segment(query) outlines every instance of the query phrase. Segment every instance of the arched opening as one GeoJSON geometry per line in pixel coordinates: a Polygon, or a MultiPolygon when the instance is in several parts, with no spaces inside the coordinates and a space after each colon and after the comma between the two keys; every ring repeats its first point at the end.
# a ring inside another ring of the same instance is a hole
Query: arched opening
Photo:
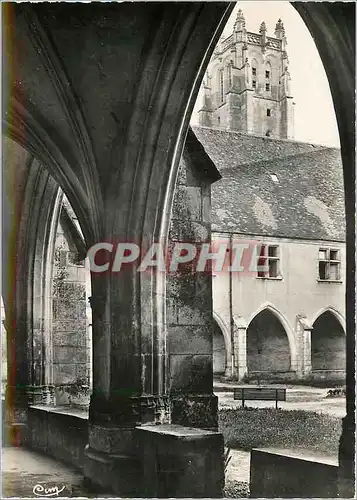
{"type": "Polygon", "coordinates": [[[92,341],[91,328],[91,308],[88,300],[91,294],[90,272],[85,260],[83,236],[75,214],[67,199],[64,196],[56,232],[53,265],[52,294],[52,322],[53,366],[54,400],[55,405],[87,406],[89,402],[92,376],[91,367],[91,345],[92,341]]]}
{"type": "Polygon", "coordinates": [[[332,311],[325,311],[315,320],[311,334],[311,362],[313,371],[339,371],[343,372],[345,370],[346,356],[345,333],[340,322],[332,311]]]}
{"type": "Polygon", "coordinates": [[[248,373],[259,372],[270,372],[272,373],[289,371],[291,367],[291,358],[289,342],[287,334],[280,320],[272,311],[265,309],[258,314],[250,323],[247,330],[247,359],[248,373]]]}
{"type": "Polygon", "coordinates": [[[224,375],[226,370],[227,360],[227,354],[225,342],[224,335],[216,320],[214,320],[213,323],[213,375],[215,376],[224,375]]]}
{"type": "MultiPolygon", "coordinates": [[[[145,162],[138,161],[137,164],[139,165],[140,169],[140,176],[131,176],[134,178],[138,177],[139,181],[134,185],[135,189],[132,190],[128,189],[128,187],[125,182],[123,182],[124,190],[131,194],[130,202],[128,202],[126,206],[125,202],[126,204],[126,198],[122,203],[118,204],[118,211],[123,209],[124,208],[128,207],[128,221],[131,222],[136,219],[135,215],[137,214],[132,210],[132,206],[131,199],[137,201],[137,197],[135,196],[138,192],[139,195],[139,191],[137,188],[137,183],[142,182],[143,188],[142,190],[143,194],[141,199],[140,197],[140,200],[146,198],[151,201],[152,200],[155,200],[156,205],[154,205],[154,201],[153,201],[151,205],[150,206],[148,202],[146,206],[143,202],[142,206],[139,202],[135,203],[139,206],[140,206],[140,210],[144,211],[146,207],[147,207],[147,213],[151,216],[147,215],[147,219],[144,220],[146,221],[146,220],[150,221],[155,218],[150,215],[154,213],[154,210],[149,210],[149,208],[154,208],[157,206],[159,211],[160,207],[159,203],[157,203],[156,192],[155,190],[152,191],[149,197],[149,192],[146,192],[144,188],[145,186],[146,181],[148,186],[149,184],[148,179],[152,179],[152,183],[150,185],[150,189],[152,184],[153,186],[156,180],[156,172],[159,171],[166,183],[166,179],[168,176],[168,168],[167,166],[165,171],[165,166],[168,165],[167,156],[165,156],[166,152],[169,148],[164,148],[156,147],[156,137],[158,137],[160,133],[164,140],[166,136],[170,136],[170,143],[171,145],[171,140],[175,135],[177,128],[175,130],[175,126],[176,128],[179,121],[181,128],[182,117],[180,114],[180,109],[177,113],[176,110],[171,110],[169,106],[166,103],[170,104],[171,100],[179,101],[181,100],[177,99],[177,95],[181,95],[180,93],[177,93],[178,86],[176,82],[175,81],[175,85],[172,83],[173,77],[170,72],[165,79],[168,83],[167,82],[167,87],[170,87],[170,90],[171,91],[167,90],[167,96],[165,93],[161,92],[161,89],[158,84],[154,87],[157,88],[157,93],[158,93],[162,94],[158,97],[163,97],[159,99],[156,99],[157,94],[156,93],[150,101],[150,112],[151,110],[151,104],[153,107],[153,111],[157,111],[157,107],[159,112],[157,113],[152,112],[153,121],[158,122],[159,124],[160,120],[157,120],[157,117],[163,117],[163,125],[160,130],[158,126],[157,129],[159,130],[158,132],[154,131],[154,127],[151,127],[152,124],[153,123],[149,120],[143,120],[143,122],[148,123],[150,128],[151,126],[150,135],[153,139],[151,144],[148,140],[146,143],[146,136],[145,134],[149,135],[145,129],[141,136],[142,138],[143,149],[142,158],[143,156],[146,161],[146,156],[150,156],[150,168],[152,163],[155,166],[150,169],[150,171],[144,169],[142,165],[146,166],[145,165],[145,162]],[[159,108],[159,106],[155,107],[156,106],[156,101],[158,101],[162,107],[161,102],[164,102],[167,107],[168,112],[167,110],[163,108],[159,108]],[[163,152],[162,156],[160,158],[157,154],[156,151],[163,152]],[[153,156],[156,155],[155,158],[156,164],[151,160],[152,155],[153,156]],[[149,151],[149,155],[145,155],[144,153],[144,149],[148,150],[149,151]],[[158,164],[159,168],[155,165],[157,164],[158,164]],[[176,117],[177,114],[178,120],[176,117]],[[143,205],[145,208],[142,208],[143,205]],[[168,132],[165,131],[167,130],[168,132]],[[156,133],[157,135],[154,134],[156,133]]],[[[118,361],[120,360],[119,355],[117,358],[117,352],[121,352],[118,348],[116,353],[114,349],[108,349],[113,346],[110,344],[109,346],[109,340],[112,341],[112,340],[113,339],[109,337],[114,337],[113,335],[111,336],[105,331],[103,335],[103,342],[100,344],[104,344],[103,352],[105,352],[105,354],[110,353],[110,362],[107,366],[109,370],[102,370],[102,373],[105,373],[105,376],[109,375],[108,379],[111,376],[111,380],[115,380],[115,381],[119,379],[121,383],[120,377],[116,378],[117,373],[115,370],[116,364],[120,365],[120,362],[116,363],[117,359],[118,361]]],[[[127,153],[131,151],[126,151],[123,147],[123,154],[119,154],[118,156],[121,156],[129,159],[127,164],[125,164],[126,169],[131,175],[132,173],[130,167],[131,164],[135,164],[132,161],[131,163],[129,155],[127,153]]],[[[177,72],[180,76],[180,71],[176,69],[174,61],[176,60],[172,57],[169,57],[170,53],[169,52],[165,52],[165,56],[167,60],[169,60],[170,64],[172,68],[172,72],[177,72]]],[[[117,106],[117,113],[118,111],[120,115],[122,115],[122,111],[121,102],[125,103],[125,106],[127,102],[132,102],[131,100],[124,98],[120,101],[118,101],[117,106]]],[[[151,66],[149,66],[150,71],[145,71],[145,80],[150,74],[150,73],[154,74],[157,79],[158,83],[160,74],[158,72],[158,76],[156,76],[157,74],[155,70],[155,66],[151,71],[151,66]]],[[[350,104],[351,104],[349,101],[351,94],[350,92],[346,92],[347,96],[346,98],[348,101],[348,105],[344,107],[344,102],[342,102],[340,109],[341,110],[351,108],[350,104]]],[[[150,89],[150,83],[148,80],[147,87],[146,87],[142,89],[139,85],[132,86],[136,89],[138,87],[140,91],[143,90],[142,94],[145,94],[145,98],[146,96],[146,88],[150,89]]],[[[129,289],[128,294],[129,299],[128,302],[133,301],[132,296],[136,297],[137,299],[136,290],[133,293],[131,289],[129,289]]],[[[104,157],[100,158],[98,155],[98,165],[100,165],[100,168],[104,176],[103,167],[104,163],[103,161],[104,157]]],[[[147,227],[145,225],[145,230],[147,230],[147,233],[151,236],[153,232],[152,230],[153,224],[148,224],[147,227]]],[[[339,99],[338,99],[340,95],[343,99],[343,94],[344,93],[339,90],[337,93],[336,100],[336,107],[337,107],[339,99]]],[[[185,46],[192,48],[192,52],[195,48],[196,44],[190,44],[184,39],[185,46]]],[[[108,92],[107,93],[105,87],[104,89],[104,84],[105,82],[103,80],[103,92],[99,93],[102,95],[111,95],[110,92],[110,88],[108,92]]],[[[137,124],[139,124],[140,120],[135,119],[140,115],[137,115],[133,114],[132,123],[137,124]]],[[[122,130],[126,127],[126,123],[123,118],[123,124],[122,122],[118,128],[119,128],[119,132],[121,133],[121,129],[122,130]]],[[[132,323],[136,325],[139,324],[135,321],[130,321],[131,317],[127,312],[127,315],[125,319],[129,319],[128,323],[132,323]]],[[[130,81],[129,76],[128,74],[128,79],[125,83],[127,88],[131,88],[131,79],[130,81]]],[[[102,148],[102,143],[99,143],[97,149],[98,153],[101,149],[106,149],[106,153],[108,151],[106,148],[102,148]]],[[[329,53],[329,57],[326,57],[327,64],[328,66],[328,63],[333,61],[333,59],[329,53]]],[[[187,68],[189,65],[180,64],[181,68],[183,68],[185,72],[188,72],[187,68]]],[[[186,105],[184,92],[183,91],[182,96],[182,106],[186,105]]],[[[175,32],[172,37],[173,40],[180,40],[183,38],[175,36],[176,34],[175,32]]],[[[160,44],[160,48],[164,45],[165,39],[166,38],[160,39],[162,38],[159,39],[161,46],[160,44]],[[161,41],[163,40],[164,42],[161,41]]],[[[140,107],[139,104],[141,104],[140,97],[140,92],[138,92],[138,96],[139,96],[137,101],[138,103],[138,108],[140,107]]],[[[120,95],[120,86],[117,87],[119,88],[114,90],[117,94],[114,95],[120,95]]],[[[332,35],[332,39],[334,39],[332,33],[332,28],[330,32],[328,28],[327,29],[327,35],[332,35]]],[[[128,340],[127,344],[128,343],[134,335],[127,335],[126,339],[128,340]]],[[[116,319],[115,315],[116,311],[114,309],[111,319],[116,319]]],[[[164,183],[162,189],[160,183],[160,190],[161,188],[160,195],[162,191],[164,193],[165,185],[164,183]]],[[[87,101],[84,97],[84,99],[82,99],[82,105],[84,106],[87,101]]],[[[197,26],[199,31],[202,25],[198,23],[194,25],[197,26]]],[[[115,296],[113,292],[113,298],[111,302],[115,303],[116,296],[115,296]]],[[[107,393],[111,395],[110,389],[111,391],[112,387],[111,384],[107,392],[107,393]]],[[[197,56],[195,60],[194,56],[192,59],[196,66],[197,60],[197,56]]],[[[338,61],[341,59],[343,61],[344,57],[338,58],[340,57],[336,57],[335,60],[338,61]]],[[[137,221],[137,226],[140,227],[140,224],[142,220],[141,219],[137,221]]],[[[108,213],[103,210],[104,216],[104,217],[108,217],[108,213]]],[[[99,127],[99,131],[107,130],[103,127],[99,127]]],[[[152,63],[148,55],[148,63],[149,65],[152,63]]],[[[125,365],[123,371],[122,369],[123,374],[125,370],[128,371],[126,365],[125,365]]],[[[166,23],[163,24],[169,28],[170,28],[170,24],[166,23]]],[[[335,70],[334,64],[331,64],[332,69],[331,71],[335,70]]],[[[163,70],[162,75],[166,69],[166,68],[163,63],[163,70]]],[[[349,130],[348,128],[347,121],[346,119],[346,122],[347,134],[349,130]]],[[[118,166],[115,163],[115,170],[119,170],[118,166]]],[[[148,378],[151,377],[151,379],[155,378],[153,377],[150,372],[148,378]]],[[[337,46],[336,52],[338,53],[339,51],[338,44],[336,44],[337,46]]],[[[187,81],[190,81],[190,74],[188,74],[187,81]]],[[[131,118],[132,115],[128,111],[127,115],[131,118]]],[[[141,30],[139,28],[138,30],[134,30],[139,34],[141,30]]],[[[113,185],[113,191],[115,191],[117,186],[113,185]]],[[[111,206],[108,204],[104,204],[102,205],[106,207],[111,206]]],[[[120,315],[122,311],[121,310],[117,308],[119,311],[118,317],[120,315]]],[[[344,85],[340,85],[340,89],[344,89],[344,85]]],[[[139,358],[139,356],[131,356],[131,358],[139,358]]],[[[345,75],[342,72],[341,78],[344,78],[345,75]]],[[[137,149],[137,146],[134,142],[134,149],[137,149]]],[[[168,155],[168,159],[170,160],[170,158],[169,154],[171,154],[171,149],[168,155]]],[[[323,33],[321,30],[321,37],[323,40],[323,33]]],[[[128,57],[128,60],[132,61],[132,57],[128,57]]],[[[125,141],[124,139],[123,144],[124,144],[131,141],[125,141]]],[[[205,388],[210,386],[207,383],[204,387],[205,388]]],[[[129,330],[129,328],[128,327],[127,331],[130,332],[135,330],[129,330]]],[[[159,344],[159,349],[156,349],[160,352],[162,352],[158,350],[162,347],[159,344]]],[[[180,34],[179,30],[177,28],[177,34],[180,34]]],[[[339,34],[339,30],[337,28],[337,35],[339,34]]],[[[123,223],[123,227],[125,227],[125,220],[123,223]]],[[[142,108],[144,108],[145,103],[147,102],[144,102],[142,108]]],[[[317,22],[321,21],[317,17],[317,22]]],[[[148,54],[151,54],[150,50],[148,50],[148,54]]],[[[349,164],[347,161],[346,165],[350,165],[353,163],[349,164]]],[[[82,183],[84,187],[85,185],[86,187],[86,183],[82,183]]],[[[135,373],[139,373],[139,369],[138,371],[137,369],[135,373]]],[[[100,323],[99,322],[100,326],[105,323],[103,322],[104,323],[100,323]]],[[[50,25],[47,30],[50,31],[50,25]]],[[[136,82],[133,77],[133,82],[136,83],[136,82]]],[[[190,31],[189,30],[188,26],[186,31],[190,31]]],[[[341,48],[341,52],[343,52],[343,48],[341,48]]],[[[73,64],[73,68],[77,65],[73,64]]],[[[68,85],[68,89],[70,89],[70,85],[68,85]]],[[[121,199],[119,195],[117,199],[121,199]]],[[[135,301],[135,303],[139,303],[139,301],[135,301]]],[[[136,344],[132,347],[136,348],[136,344]]],[[[89,126],[91,127],[92,126],[89,122],[89,126]]],[[[140,333],[140,331],[137,336],[138,338],[140,333]]],[[[89,43],[88,46],[92,47],[89,43]]],[[[184,52],[183,48],[182,47],[182,52],[184,52]]],[[[352,202],[350,206],[354,205],[353,204],[352,202]]],[[[129,26],[131,30],[131,25],[129,25],[129,26]]],[[[119,30],[115,30],[119,32],[121,31],[119,30]]],[[[344,44],[340,44],[341,47],[344,44]]],[[[346,155],[348,159],[348,154],[346,154],[346,155]]],[[[102,387],[99,384],[98,387],[102,387]]],[[[324,26],[323,22],[321,25],[324,26]]],[[[348,181],[346,184],[349,185],[348,181]]],[[[105,379],[104,375],[102,378],[105,379]]],[[[135,67],[135,72],[136,70],[136,65],[135,67]]],[[[111,79],[113,78],[109,79],[107,80],[113,80],[111,79]]],[[[86,116],[86,111],[84,113],[86,116]]],[[[115,121],[117,124],[117,119],[115,121]]],[[[109,169],[109,164],[108,166],[108,171],[109,169]]],[[[124,347],[124,342],[122,344],[124,347]]],[[[116,118],[116,115],[113,116],[116,118]]],[[[341,120],[342,120],[343,123],[343,117],[341,120]]],[[[185,128],[183,127],[182,127],[183,130],[185,128]]],[[[130,133],[127,135],[130,136],[130,133]]],[[[115,154],[112,155],[115,157],[115,154]]],[[[144,227],[144,224],[141,226],[144,227]]],[[[193,357],[191,356],[190,360],[193,357]]],[[[95,86],[92,88],[96,88],[95,86]]],[[[135,106],[133,109],[135,110],[135,106]]],[[[136,315],[134,319],[136,319],[136,315]]],[[[116,323],[117,324],[119,324],[119,322],[116,323]]],[[[99,406],[98,404],[96,408],[99,406]]],[[[122,71],[125,71],[125,67],[124,70],[122,71]]],[[[201,6],[198,7],[201,8],[201,6]]],[[[345,45],[348,46],[348,44],[345,45]]],[[[122,74],[122,72],[119,73],[122,74]]],[[[179,79],[176,80],[179,81],[179,79]]],[[[122,116],[119,117],[122,118],[122,116]]],[[[121,153],[121,151],[118,152],[121,153]]],[[[148,160],[147,163],[149,163],[148,160]]],[[[85,168],[82,169],[85,170],[85,168]]],[[[144,303],[144,301],[141,302],[144,303]]],[[[164,328],[161,329],[164,330],[164,328]]],[[[140,345],[139,342],[138,345],[140,345]]],[[[170,35],[171,37],[171,32],[170,35]]],[[[330,44],[333,45],[335,44],[330,44]]],[[[180,49],[181,51],[181,46],[180,49]]],[[[78,91],[79,93],[79,88],[78,91]]],[[[114,104],[113,107],[114,109],[114,104]]],[[[342,129],[342,124],[341,127],[342,129]]],[[[76,129],[71,129],[74,130],[76,129]]],[[[139,133],[138,136],[139,138],[139,133]]],[[[348,139],[347,142],[348,144],[348,139]]],[[[80,163],[82,162],[77,162],[80,163]]],[[[352,167],[351,170],[352,172],[352,167]]],[[[88,183],[89,185],[89,180],[88,183]]],[[[114,286],[113,289],[114,291],[114,286]]],[[[146,288],[145,291],[147,290],[146,288]]],[[[134,317],[134,312],[133,315],[134,317]]],[[[108,332],[109,334],[109,329],[108,332]]],[[[151,385],[150,388],[151,390],[151,385]]]]}

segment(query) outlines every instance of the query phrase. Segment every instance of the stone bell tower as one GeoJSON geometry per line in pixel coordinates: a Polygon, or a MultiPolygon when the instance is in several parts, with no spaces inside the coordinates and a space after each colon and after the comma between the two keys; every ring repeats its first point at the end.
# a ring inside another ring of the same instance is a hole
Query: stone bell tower
{"type": "Polygon", "coordinates": [[[226,38],[222,37],[216,47],[210,62],[202,85],[203,95],[203,104],[199,112],[199,125],[279,138],[294,139],[294,105],[290,90],[290,76],[288,68],[289,63],[286,49],[287,43],[284,26],[280,18],[277,23],[275,29],[275,37],[267,37],[267,28],[264,21],[260,24],[259,34],[247,31],[243,13],[240,9],[237,15],[232,34],[226,38]]]}

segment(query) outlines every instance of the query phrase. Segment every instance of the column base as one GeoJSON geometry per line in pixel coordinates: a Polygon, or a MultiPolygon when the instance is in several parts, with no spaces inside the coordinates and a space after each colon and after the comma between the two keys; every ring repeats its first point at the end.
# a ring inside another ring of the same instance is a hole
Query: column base
{"type": "Polygon", "coordinates": [[[165,423],[169,421],[170,417],[170,404],[167,396],[148,395],[146,396],[133,396],[127,397],[119,396],[113,397],[108,400],[98,394],[92,394],[90,401],[89,414],[89,418],[91,422],[106,426],[109,425],[120,427],[133,427],[146,423],[165,423]]]}
{"type": "Polygon", "coordinates": [[[4,422],[2,429],[2,447],[22,447],[26,446],[29,442],[29,432],[27,424],[21,423],[10,423],[4,422]]]}
{"type": "Polygon", "coordinates": [[[2,412],[3,424],[2,429],[3,433],[2,442],[3,446],[12,446],[17,447],[24,446],[28,443],[29,439],[28,425],[27,424],[28,392],[27,388],[7,385],[5,395],[5,403],[2,408],[2,412]]]}
{"type": "Polygon", "coordinates": [[[142,457],[142,497],[147,498],[222,498],[224,489],[224,448],[223,435],[219,433],[200,429],[189,428],[178,425],[165,424],[157,426],[141,426],[136,429],[142,457]]]}

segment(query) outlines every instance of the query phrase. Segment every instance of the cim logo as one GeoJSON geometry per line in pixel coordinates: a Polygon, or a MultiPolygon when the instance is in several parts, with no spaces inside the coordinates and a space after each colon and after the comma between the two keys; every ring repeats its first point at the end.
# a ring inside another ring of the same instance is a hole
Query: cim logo
{"type": "Polygon", "coordinates": [[[59,487],[55,485],[56,486],[52,486],[46,487],[40,484],[36,484],[33,488],[33,492],[35,496],[42,497],[58,497],[59,494],[65,490],[66,486],[59,487]]]}

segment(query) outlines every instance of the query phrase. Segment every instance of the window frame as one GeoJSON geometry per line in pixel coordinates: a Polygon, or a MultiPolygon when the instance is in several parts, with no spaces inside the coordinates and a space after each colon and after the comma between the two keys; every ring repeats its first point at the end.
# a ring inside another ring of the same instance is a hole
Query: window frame
{"type": "Polygon", "coordinates": [[[265,90],[266,92],[270,92],[271,91],[270,82],[266,82],[265,85],[265,90]]]}
{"type": "Polygon", "coordinates": [[[257,266],[264,265],[260,261],[268,261],[268,271],[261,271],[257,270],[256,274],[256,278],[258,279],[279,280],[283,279],[281,267],[281,246],[277,243],[262,243],[260,249],[259,255],[257,255],[257,266]],[[277,268],[275,276],[270,275],[270,266],[273,262],[276,263],[277,268]],[[275,255],[270,255],[269,249],[276,249],[275,255]],[[262,248],[265,251],[262,255],[262,248]]]}
{"type": "Polygon", "coordinates": [[[319,247],[318,251],[317,272],[317,282],[325,282],[342,283],[341,276],[341,258],[340,249],[333,247],[319,247]],[[330,272],[331,264],[337,267],[337,278],[332,278],[330,272]],[[328,277],[323,278],[321,277],[320,268],[320,263],[324,263],[326,266],[325,271],[325,275],[328,277]],[[331,259],[331,252],[334,252],[334,257],[338,258],[331,259]],[[326,258],[321,258],[320,253],[324,252],[324,257],[326,258]]]}

